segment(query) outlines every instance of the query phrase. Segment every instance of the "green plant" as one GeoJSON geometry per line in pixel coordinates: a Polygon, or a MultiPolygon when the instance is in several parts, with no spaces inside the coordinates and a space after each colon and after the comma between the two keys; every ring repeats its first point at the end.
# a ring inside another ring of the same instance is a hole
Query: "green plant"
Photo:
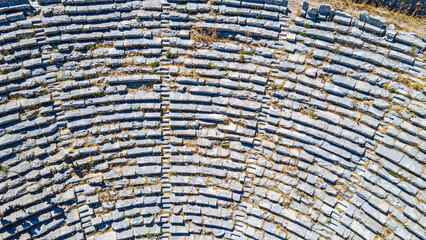
{"type": "Polygon", "coordinates": [[[399,93],[395,88],[391,88],[388,90],[392,93],[399,94],[399,93]]]}
{"type": "Polygon", "coordinates": [[[304,32],[302,32],[299,34],[305,37],[308,35],[304,32]]]}
{"type": "Polygon", "coordinates": [[[136,18],[136,21],[141,22],[142,20],[138,15],[136,18]]]}
{"type": "Polygon", "coordinates": [[[244,63],[245,62],[245,58],[243,54],[241,52],[240,59],[241,63],[244,63]]]}
{"type": "Polygon", "coordinates": [[[229,149],[230,145],[229,143],[223,143],[222,146],[222,148],[229,149]]]}
{"type": "Polygon", "coordinates": [[[101,97],[106,95],[105,92],[99,92],[92,95],[94,97],[101,97]]]}
{"type": "Polygon", "coordinates": [[[254,52],[252,51],[241,51],[241,53],[249,55],[254,55],[254,52]]]}
{"type": "Polygon", "coordinates": [[[317,114],[313,113],[311,113],[311,117],[316,120],[317,119],[319,118],[317,114]]]}
{"type": "Polygon", "coordinates": [[[83,169],[91,169],[95,164],[96,163],[92,160],[90,161],[85,163],[79,166],[78,167],[78,168],[83,169]]]}
{"type": "Polygon", "coordinates": [[[91,169],[95,164],[95,163],[93,160],[89,162],[86,167],[89,169],[91,169]]]}
{"type": "Polygon", "coordinates": [[[169,59],[172,59],[177,58],[177,54],[172,53],[170,49],[168,49],[166,53],[166,57],[169,59]]]}
{"type": "Polygon", "coordinates": [[[154,68],[159,67],[160,63],[157,61],[151,63],[151,67],[154,68]]]}
{"type": "Polygon", "coordinates": [[[93,78],[93,76],[89,75],[83,74],[83,78],[87,80],[89,80],[93,78]]]}
{"type": "Polygon", "coordinates": [[[0,171],[6,174],[8,173],[9,169],[8,168],[1,165],[0,166],[0,171]]]}
{"type": "Polygon", "coordinates": [[[144,238],[149,238],[147,239],[152,238],[158,238],[165,232],[160,232],[162,233],[148,234],[143,235],[144,238]]]}
{"type": "Polygon", "coordinates": [[[50,93],[48,92],[47,89],[44,88],[40,94],[41,95],[45,95],[50,93]]]}
{"type": "Polygon", "coordinates": [[[399,175],[389,170],[387,170],[388,173],[393,176],[397,178],[399,178],[399,175]]]}

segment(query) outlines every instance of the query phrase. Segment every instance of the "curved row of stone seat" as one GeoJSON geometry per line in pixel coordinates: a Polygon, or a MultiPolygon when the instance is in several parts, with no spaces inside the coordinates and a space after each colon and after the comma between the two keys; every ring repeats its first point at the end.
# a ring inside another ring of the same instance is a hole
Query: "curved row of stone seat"
{"type": "MultiPolygon", "coordinates": [[[[225,66],[226,68],[226,65],[219,65],[221,66],[225,66]]],[[[288,69],[288,67],[284,68],[282,69],[288,69]]],[[[83,75],[84,77],[84,72],[83,75]]],[[[231,66],[231,68],[232,68],[232,67],[231,66]]],[[[291,68],[290,67],[290,69],[291,69],[291,68]]],[[[77,76],[78,76],[78,75],[77,74],[77,76]]],[[[90,75],[89,74],[89,76],[90,76],[90,75]]],[[[81,77],[81,76],[80,75],[80,77],[81,77]]]]}
{"type": "MultiPolygon", "coordinates": [[[[361,120],[365,122],[368,124],[373,127],[377,127],[378,125],[378,123],[373,123],[374,121],[377,122],[377,120],[373,120],[373,119],[368,118],[366,119],[361,120]]],[[[349,114],[349,116],[354,118],[357,119],[362,117],[358,114],[357,116],[356,112],[351,113],[345,112],[341,110],[340,113],[347,114],[349,114]]],[[[320,106],[318,101],[316,105],[316,106],[321,108],[321,104],[320,106]]],[[[378,101],[376,106],[379,106],[380,101],[378,101]]],[[[370,110],[369,112],[375,113],[375,112],[370,110]]],[[[372,136],[368,135],[366,136],[370,136],[370,137],[372,136]]],[[[211,89],[210,91],[212,91],[211,89]]]]}

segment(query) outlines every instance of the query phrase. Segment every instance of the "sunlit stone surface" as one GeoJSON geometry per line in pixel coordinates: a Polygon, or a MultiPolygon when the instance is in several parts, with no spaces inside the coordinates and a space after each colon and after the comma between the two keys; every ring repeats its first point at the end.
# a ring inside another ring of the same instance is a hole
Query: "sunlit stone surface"
{"type": "Polygon", "coordinates": [[[331,6],[303,3],[296,9],[289,9],[286,0],[247,1],[227,0],[195,1],[33,0],[29,1],[0,1],[0,147],[0,239],[88,239],[92,240],[149,239],[425,239],[426,216],[425,127],[425,40],[422,36],[401,31],[381,17],[362,12],[357,17],[335,9],[331,6]]]}

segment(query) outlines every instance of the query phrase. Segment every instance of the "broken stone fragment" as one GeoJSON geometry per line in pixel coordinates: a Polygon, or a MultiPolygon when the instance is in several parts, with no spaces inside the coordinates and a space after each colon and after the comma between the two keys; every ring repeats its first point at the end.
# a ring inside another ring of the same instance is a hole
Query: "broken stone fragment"
{"type": "Polygon", "coordinates": [[[308,10],[309,6],[309,2],[307,1],[303,1],[301,4],[301,15],[302,17],[306,17],[306,13],[308,10]]]}

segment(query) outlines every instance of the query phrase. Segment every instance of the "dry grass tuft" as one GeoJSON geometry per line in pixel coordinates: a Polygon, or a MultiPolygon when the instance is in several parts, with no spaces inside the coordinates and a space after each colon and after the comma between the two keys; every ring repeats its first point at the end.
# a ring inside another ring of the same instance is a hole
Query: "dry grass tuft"
{"type": "Polygon", "coordinates": [[[215,42],[227,42],[231,41],[230,39],[218,37],[216,28],[214,28],[206,29],[193,27],[191,30],[190,37],[190,39],[194,40],[197,43],[206,43],[211,44],[215,42]]]}
{"type": "Polygon", "coordinates": [[[371,15],[379,15],[385,17],[387,20],[387,25],[392,23],[396,25],[398,30],[408,31],[411,32],[415,32],[423,36],[426,32],[426,18],[419,16],[411,16],[401,12],[394,11],[384,7],[377,7],[372,4],[368,4],[364,2],[360,3],[357,3],[353,0],[315,0],[320,4],[329,4],[336,9],[349,13],[358,18],[359,11],[367,11],[371,15]]]}
{"type": "Polygon", "coordinates": [[[219,39],[217,36],[216,29],[212,28],[213,29],[207,29],[205,30],[201,28],[195,28],[195,27],[191,29],[190,38],[196,42],[201,43],[207,43],[211,44],[218,41],[219,39]]]}

